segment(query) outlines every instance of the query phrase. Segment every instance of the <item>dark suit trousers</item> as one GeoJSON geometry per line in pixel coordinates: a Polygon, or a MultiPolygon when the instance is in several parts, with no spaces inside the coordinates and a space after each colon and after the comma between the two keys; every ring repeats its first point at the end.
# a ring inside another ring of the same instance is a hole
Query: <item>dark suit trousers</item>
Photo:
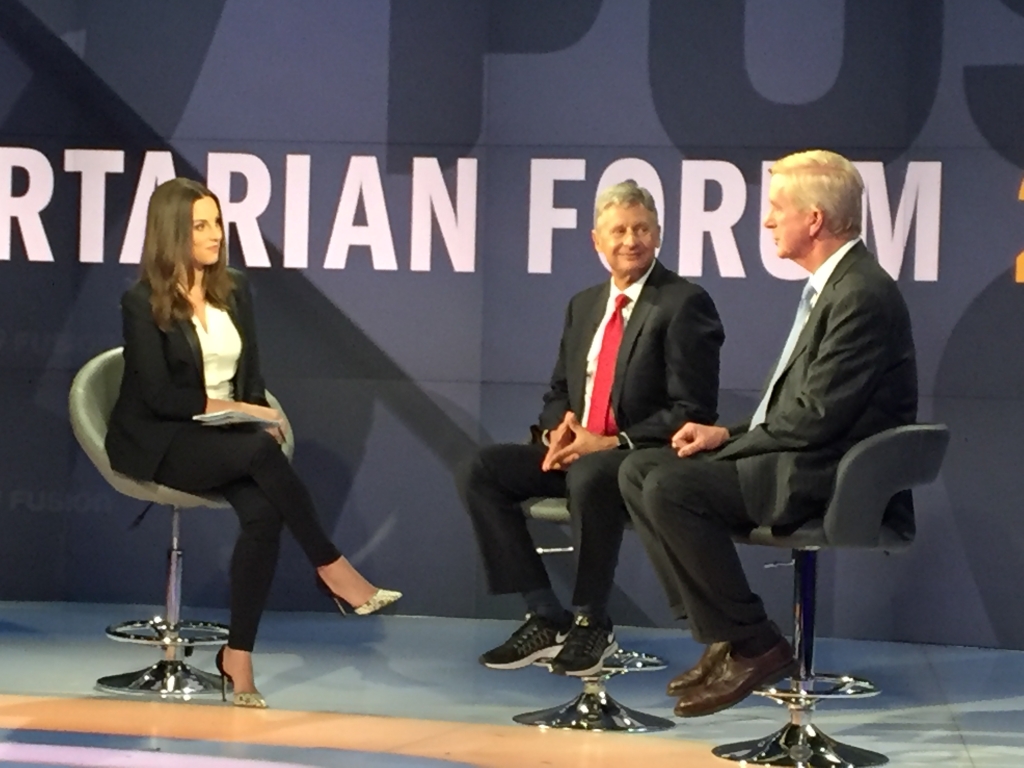
{"type": "Polygon", "coordinates": [[[608,603],[627,515],[617,484],[618,468],[629,452],[613,449],[583,456],[564,471],[542,472],[540,466],[547,449],[544,445],[500,444],[483,447],[456,469],[456,482],[459,494],[471,518],[484,565],[490,591],[495,594],[523,592],[550,587],[550,580],[527,528],[527,521],[519,504],[532,497],[566,497],[572,520],[577,567],[573,604],[579,606],[608,603]]]}
{"type": "Polygon", "coordinates": [[[620,469],[620,488],[635,527],[650,557],[676,617],[688,616],[693,638],[704,643],[723,641],[735,642],[775,632],[767,618],[762,601],[751,591],[731,536],[733,530],[750,530],[753,526],[744,504],[735,463],[728,461],[708,461],[700,457],[680,459],[670,447],[635,451],[620,469]]]}
{"type": "Polygon", "coordinates": [[[276,568],[282,527],[287,526],[313,565],[319,567],[340,558],[340,553],[325,533],[317,517],[311,496],[274,439],[265,430],[249,427],[214,428],[188,423],[175,437],[157,470],[155,480],[167,486],[188,492],[215,492],[224,496],[237,513],[241,528],[232,556],[230,574],[230,632],[228,644],[233,649],[251,651],[276,568]]]}

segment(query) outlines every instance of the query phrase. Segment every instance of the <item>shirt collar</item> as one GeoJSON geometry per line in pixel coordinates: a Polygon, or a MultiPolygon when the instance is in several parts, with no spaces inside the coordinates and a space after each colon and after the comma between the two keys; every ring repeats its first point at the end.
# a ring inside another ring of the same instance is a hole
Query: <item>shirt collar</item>
{"type": "Polygon", "coordinates": [[[824,262],[819,267],[808,279],[808,284],[813,288],[815,298],[821,294],[829,279],[841,260],[860,240],[859,236],[847,242],[838,249],[824,262]]]}
{"type": "Polygon", "coordinates": [[[655,258],[643,276],[629,286],[624,290],[619,290],[612,279],[610,281],[611,288],[610,293],[610,299],[613,300],[620,294],[624,294],[628,296],[631,304],[635,304],[645,284],[653,269],[657,259],[655,258]]]}

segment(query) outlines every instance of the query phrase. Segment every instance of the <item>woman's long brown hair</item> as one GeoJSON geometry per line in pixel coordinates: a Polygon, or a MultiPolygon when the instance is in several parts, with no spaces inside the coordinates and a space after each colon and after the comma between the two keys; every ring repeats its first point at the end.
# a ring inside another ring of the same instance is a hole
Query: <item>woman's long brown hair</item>
{"type": "MultiPolygon", "coordinates": [[[[204,197],[214,199],[220,215],[220,201],[205,185],[187,178],[175,178],[158,186],[150,199],[141,262],[141,280],[149,285],[151,292],[150,301],[155,322],[162,330],[168,330],[173,322],[192,318],[193,310],[187,294],[195,279],[193,264],[193,204],[204,197]]],[[[202,271],[206,300],[211,304],[225,310],[235,283],[227,269],[226,238],[222,238],[217,262],[202,271]]]]}

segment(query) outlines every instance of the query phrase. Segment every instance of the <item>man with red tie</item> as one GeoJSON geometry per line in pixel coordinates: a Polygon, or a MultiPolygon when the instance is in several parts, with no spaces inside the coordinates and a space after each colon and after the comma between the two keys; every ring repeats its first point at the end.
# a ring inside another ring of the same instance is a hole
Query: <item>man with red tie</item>
{"type": "Polygon", "coordinates": [[[502,444],[483,447],[457,469],[456,484],[473,524],[492,594],[522,593],[526,603],[527,620],[505,643],[481,655],[480,663],[495,669],[516,669],[553,656],[552,671],[575,676],[592,675],[617,648],[607,609],[627,513],[617,482],[618,467],[633,449],[667,445],[673,433],[686,421],[713,424],[717,417],[719,354],[725,336],[714,303],[702,288],[667,270],[654,257],[661,240],[657,211],[650,193],[630,180],[602,190],[595,205],[593,244],[612,272],[610,280],[576,294],[569,302],[557,360],[532,444],[502,444]],[[567,497],[578,560],[572,612],[565,609],[555,595],[527,528],[520,504],[530,497],[567,497]]]}

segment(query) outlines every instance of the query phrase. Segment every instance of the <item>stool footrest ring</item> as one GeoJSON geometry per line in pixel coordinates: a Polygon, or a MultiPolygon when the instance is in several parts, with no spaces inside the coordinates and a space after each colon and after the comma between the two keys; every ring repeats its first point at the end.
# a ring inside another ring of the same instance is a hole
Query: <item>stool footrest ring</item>
{"type": "Polygon", "coordinates": [[[129,621],[107,627],[106,635],[114,641],[155,645],[163,647],[186,647],[225,644],[228,636],[228,627],[219,623],[199,621],[183,621],[175,625],[169,624],[159,616],[149,620],[139,620],[129,621]]]}
{"type": "Polygon", "coordinates": [[[887,764],[889,760],[885,755],[845,744],[837,741],[822,733],[810,723],[797,724],[791,723],[764,739],[737,743],[716,747],[711,751],[718,757],[750,765],[764,765],[806,768],[865,768],[887,764]]]}
{"type": "Polygon", "coordinates": [[[818,673],[807,679],[791,678],[771,686],[763,687],[754,692],[771,699],[779,703],[803,709],[812,708],[815,702],[825,699],[844,699],[865,698],[877,695],[882,691],[868,680],[848,675],[818,673]]]}
{"type": "Polygon", "coordinates": [[[667,668],[667,661],[657,656],[637,651],[621,649],[605,660],[604,669],[617,671],[621,673],[662,671],[667,668]]]}

